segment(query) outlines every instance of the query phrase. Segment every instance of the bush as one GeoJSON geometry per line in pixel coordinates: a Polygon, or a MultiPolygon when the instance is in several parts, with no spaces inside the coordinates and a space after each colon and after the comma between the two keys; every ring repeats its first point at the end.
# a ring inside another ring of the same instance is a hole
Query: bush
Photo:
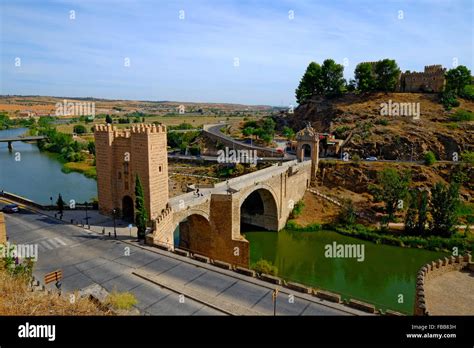
{"type": "Polygon", "coordinates": [[[474,101],[474,85],[469,85],[465,86],[461,94],[459,95],[463,98],[469,100],[474,101]]]}
{"type": "Polygon", "coordinates": [[[429,166],[433,165],[436,161],[436,158],[433,152],[429,151],[424,155],[424,164],[428,166],[429,166]]]}
{"type": "Polygon", "coordinates": [[[107,296],[107,298],[106,302],[114,308],[117,309],[127,310],[131,309],[134,305],[138,303],[138,302],[134,294],[127,292],[121,293],[114,291],[107,296]]]}
{"type": "Polygon", "coordinates": [[[311,232],[318,231],[322,230],[323,226],[321,224],[315,223],[314,223],[304,226],[299,225],[299,224],[292,220],[289,220],[286,225],[285,228],[288,230],[302,232],[311,232]]]}
{"type": "Polygon", "coordinates": [[[390,122],[386,119],[377,119],[375,122],[375,124],[380,125],[387,126],[389,123],[390,122]]]}
{"type": "Polygon", "coordinates": [[[450,110],[452,107],[456,107],[460,105],[459,101],[456,99],[456,95],[454,91],[448,91],[442,93],[440,101],[442,103],[446,110],[450,110]]]}
{"type": "Polygon", "coordinates": [[[73,128],[73,132],[77,134],[83,134],[87,132],[86,126],[78,124],[80,125],[75,125],[73,128]]]}
{"type": "Polygon", "coordinates": [[[255,270],[257,274],[262,274],[277,275],[278,271],[277,267],[272,264],[273,263],[267,260],[261,259],[255,263],[251,265],[251,269],[255,270]]]}
{"type": "Polygon", "coordinates": [[[474,152],[470,151],[465,151],[461,153],[461,157],[462,161],[467,163],[474,164],[474,152]]]}
{"type": "Polygon", "coordinates": [[[461,110],[456,110],[456,111],[450,118],[454,121],[460,122],[465,121],[473,121],[474,119],[474,114],[471,112],[467,110],[465,110],[459,109],[461,110]]]}
{"type": "Polygon", "coordinates": [[[293,219],[299,216],[302,212],[305,206],[303,201],[300,201],[295,204],[291,213],[290,214],[290,218],[293,219]]]}

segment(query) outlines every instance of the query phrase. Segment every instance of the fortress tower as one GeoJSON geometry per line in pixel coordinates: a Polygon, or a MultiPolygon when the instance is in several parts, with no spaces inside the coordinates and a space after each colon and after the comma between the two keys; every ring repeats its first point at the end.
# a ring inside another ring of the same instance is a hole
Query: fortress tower
{"type": "Polygon", "coordinates": [[[116,208],[121,217],[132,221],[134,217],[135,193],[135,182],[137,174],[140,179],[144,189],[146,207],[150,220],[155,219],[166,209],[169,197],[168,184],[167,138],[165,125],[138,125],[126,130],[119,130],[109,124],[107,125],[96,125],[94,129],[99,209],[102,214],[111,215],[116,208]]]}

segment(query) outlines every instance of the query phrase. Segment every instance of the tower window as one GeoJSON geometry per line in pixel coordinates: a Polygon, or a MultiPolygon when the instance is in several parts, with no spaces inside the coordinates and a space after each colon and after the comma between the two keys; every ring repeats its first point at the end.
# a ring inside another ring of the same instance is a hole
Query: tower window
{"type": "Polygon", "coordinates": [[[159,165],[158,168],[158,172],[161,173],[162,173],[162,165],[159,165]]]}
{"type": "Polygon", "coordinates": [[[121,180],[121,173],[119,170],[118,175],[118,180],[121,180]]]}
{"type": "Polygon", "coordinates": [[[127,162],[126,161],[123,165],[124,171],[124,175],[128,175],[129,171],[129,163],[127,162]]]}

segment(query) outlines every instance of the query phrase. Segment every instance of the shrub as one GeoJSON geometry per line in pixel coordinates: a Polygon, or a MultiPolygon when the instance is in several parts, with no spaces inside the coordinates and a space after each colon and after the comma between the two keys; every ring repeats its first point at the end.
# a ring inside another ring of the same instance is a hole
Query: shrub
{"type": "Polygon", "coordinates": [[[442,93],[440,101],[442,103],[446,110],[450,110],[452,107],[456,107],[460,105],[459,101],[456,99],[456,95],[454,91],[447,91],[442,93]]]}
{"type": "Polygon", "coordinates": [[[424,155],[424,164],[428,166],[429,166],[433,165],[436,161],[436,158],[433,152],[429,151],[424,155]]]}
{"type": "Polygon", "coordinates": [[[80,125],[75,125],[73,128],[74,133],[79,134],[83,134],[87,132],[86,126],[78,124],[80,125]]]}
{"type": "Polygon", "coordinates": [[[461,153],[461,157],[462,161],[467,163],[474,164],[474,152],[472,151],[465,151],[461,153]]]}
{"type": "Polygon", "coordinates": [[[389,123],[390,122],[386,119],[377,119],[375,122],[375,124],[380,125],[387,126],[389,123]]]}
{"type": "Polygon", "coordinates": [[[132,308],[134,305],[138,303],[138,302],[134,294],[127,292],[120,293],[115,291],[112,291],[107,298],[106,303],[112,306],[113,308],[118,309],[128,310],[132,308]]]}
{"type": "Polygon", "coordinates": [[[291,213],[290,214],[290,218],[293,219],[299,216],[302,212],[305,206],[303,201],[300,201],[295,204],[291,213]]]}
{"type": "Polygon", "coordinates": [[[264,259],[261,259],[255,263],[251,265],[251,269],[255,270],[258,274],[262,274],[277,275],[278,271],[277,267],[272,264],[272,262],[264,259]]]}
{"type": "Polygon", "coordinates": [[[471,111],[465,110],[459,109],[461,110],[456,110],[456,111],[450,118],[454,121],[460,122],[465,121],[473,121],[474,119],[474,115],[471,111]]]}
{"type": "Polygon", "coordinates": [[[461,94],[459,95],[463,98],[469,100],[474,101],[474,85],[466,85],[463,90],[461,94]]]}

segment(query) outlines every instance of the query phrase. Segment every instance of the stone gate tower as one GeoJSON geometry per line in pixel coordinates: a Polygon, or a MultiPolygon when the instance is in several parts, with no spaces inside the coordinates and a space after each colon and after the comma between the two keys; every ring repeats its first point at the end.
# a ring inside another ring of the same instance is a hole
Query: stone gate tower
{"type": "Polygon", "coordinates": [[[319,134],[314,130],[308,122],[305,128],[301,130],[296,134],[297,146],[297,158],[299,162],[304,161],[305,159],[305,151],[307,148],[310,152],[309,156],[312,162],[311,165],[311,179],[312,181],[316,180],[316,175],[318,167],[319,161],[319,134]]]}
{"type": "Polygon", "coordinates": [[[111,215],[116,208],[122,218],[133,220],[134,215],[135,189],[135,179],[138,174],[144,189],[146,209],[150,220],[155,219],[166,209],[169,197],[168,186],[168,170],[166,125],[138,125],[126,130],[119,130],[109,124],[107,125],[96,125],[94,129],[99,209],[102,214],[111,215]]]}

